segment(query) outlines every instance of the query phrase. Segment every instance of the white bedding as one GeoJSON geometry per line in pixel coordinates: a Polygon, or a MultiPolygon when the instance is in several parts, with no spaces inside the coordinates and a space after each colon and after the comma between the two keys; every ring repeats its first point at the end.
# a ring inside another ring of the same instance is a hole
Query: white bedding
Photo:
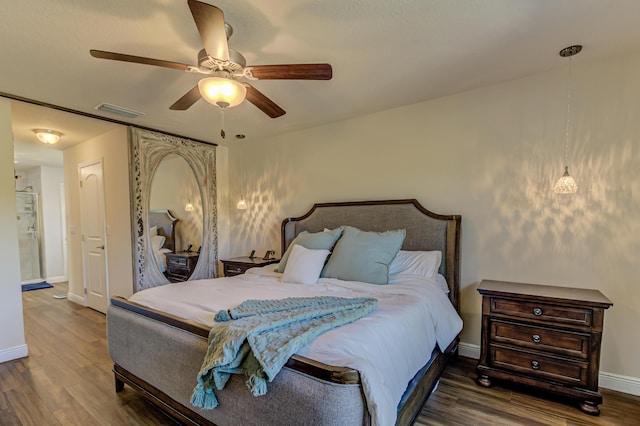
{"type": "Polygon", "coordinates": [[[161,272],[164,273],[166,270],[166,260],[165,253],[172,253],[172,250],[165,248],[161,248],[157,250],[153,250],[154,256],[159,267],[161,272]]]}
{"type": "Polygon", "coordinates": [[[428,360],[436,344],[444,351],[462,329],[462,321],[436,281],[414,276],[395,276],[390,285],[378,285],[321,278],[315,285],[281,283],[281,273],[274,272],[272,266],[250,269],[246,274],[233,277],[169,284],[136,293],[128,300],[209,326],[215,323],[213,319],[218,310],[231,308],[247,299],[279,299],[287,297],[329,295],[343,297],[375,297],[380,304],[373,313],[353,323],[327,332],[299,351],[299,355],[331,365],[348,367],[359,371],[369,411],[374,425],[394,425],[396,417],[397,406],[410,380],[428,360]]]}

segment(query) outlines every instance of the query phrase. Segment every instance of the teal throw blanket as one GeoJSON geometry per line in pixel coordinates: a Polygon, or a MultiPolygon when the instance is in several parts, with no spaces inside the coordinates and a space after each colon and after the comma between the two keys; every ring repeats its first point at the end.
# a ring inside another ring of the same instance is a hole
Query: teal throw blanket
{"type": "Polygon", "coordinates": [[[248,376],[247,385],[254,396],[264,395],[267,390],[267,380],[272,381],[291,356],[322,333],[332,329],[352,322],[372,312],[377,306],[377,300],[372,298],[344,298],[324,296],[322,297],[292,298],[277,300],[248,300],[227,311],[220,311],[216,316],[216,323],[210,331],[208,341],[208,350],[198,375],[196,387],[191,398],[191,404],[196,407],[207,409],[214,408],[219,404],[212,388],[222,390],[232,374],[244,374],[248,376]]]}

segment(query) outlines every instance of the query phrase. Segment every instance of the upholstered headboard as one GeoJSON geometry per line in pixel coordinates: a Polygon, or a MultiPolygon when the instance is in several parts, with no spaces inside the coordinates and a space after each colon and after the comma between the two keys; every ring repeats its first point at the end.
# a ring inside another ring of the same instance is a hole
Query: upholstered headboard
{"type": "Polygon", "coordinates": [[[163,248],[169,249],[173,252],[177,251],[175,245],[176,237],[176,223],[180,220],[173,216],[170,210],[151,210],[149,213],[149,227],[157,226],[158,231],[158,235],[161,235],[165,237],[165,241],[163,248]]]}
{"type": "Polygon", "coordinates": [[[301,231],[319,232],[326,228],[332,229],[344,225],[350,225],[366,231],[375,231],[380,232],[397,229],[406,229],[406,235],[402,248],[404,250],[438,250],[442,252],[442,262],[439,272],[446,278],[450,291],[449,296],[454,306],[459,310],[460,267],[460,247],[461,215],[441,215],[433,213],[422,206],[414,199],[395,200],[328,203],[314,204],[310,211],[300,217],[285,219],[282,223],[282,254],[291,242],[301,231]]]}

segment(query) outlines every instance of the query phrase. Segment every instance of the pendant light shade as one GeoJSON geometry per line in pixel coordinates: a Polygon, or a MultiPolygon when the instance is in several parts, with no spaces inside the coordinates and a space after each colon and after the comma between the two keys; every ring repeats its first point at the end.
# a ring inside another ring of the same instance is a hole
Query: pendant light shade
{"type": "Polygon", "coordinates": [[[237,209],[242,210],[246,210],[248,206],[243,196],[241,195],[240,199],[237,204],[237,209]]]}
{"type": "Polygon", "coordinates": [[[553,190],[557,194],[572,194],[577,192],[577,186],[573,178],[569,174],[568,170],[568,166],[565,166],[565,170],[563,175],[558,181],[555,185],[553,190]]]}

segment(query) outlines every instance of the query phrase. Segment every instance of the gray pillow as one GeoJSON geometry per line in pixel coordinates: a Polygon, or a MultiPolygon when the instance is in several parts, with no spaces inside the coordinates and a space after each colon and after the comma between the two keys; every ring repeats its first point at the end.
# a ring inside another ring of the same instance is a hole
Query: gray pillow
{"type": "Polygon", "coordinates": [[[333,230],[328,230],[323,232],[311,233],[304,231],[299,234],[291,243],[284,254],[276,269],[276,272],[284,272],[290,254],[294,245],[298,244],[308,249],[317,250],[331,250],[341,235],[344,227],[340,227],[333,230]]]}
{"type": "Polygon", "coordinates": [[[336,278],[349,281],[356,281],[377,284],[387,284],[389,266],[399,251],[407,233],[404,229],[388,231],[380,233],[363,231],[355,227],[345,226],[342,236],[337,243],[321,276],[328,278],[336,278]]]}

